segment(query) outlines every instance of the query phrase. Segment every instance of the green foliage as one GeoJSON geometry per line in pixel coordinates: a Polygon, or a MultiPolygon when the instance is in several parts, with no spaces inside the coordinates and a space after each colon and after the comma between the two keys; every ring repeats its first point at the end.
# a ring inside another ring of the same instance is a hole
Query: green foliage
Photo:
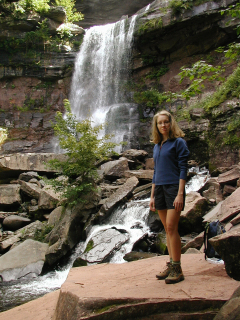
{"type": "Polygon", "coordinates": [[[5,128],[0,127],[0,146],[4,143],[7,138],[8,132],[9,131],[5,128]]]}
{"type": "Polygon", "coordinates": [[[98,138],[99,132],[104,129],[102,125],[93,127],[91,120],[87,119],[79,122],[70,110],[70,104],[68,100],[64,100],[64,104],[66,109],[66,114],[63,116],[62,112],[57,112],[56,117],[56,123],[54,126],[54,131],[59,140],[59,145],[64,151],[65,149],[66,159],[61,161],[56,159],[49,162],[50,166],[58,171],[62,175],[68,177],[68,180],[55,180],[51,182],[55,188],[63,193],[63,196],[68,204],[73,205],[78,202],[82,201],[81,196],[88,193],[94,189],[94,184],[93,180],[97,175],[97,171],[96,162],[108,159],[110,154],[115,152],[113,150],[117,144],[110,141],[111,136],[105,136],[101,138],[98,138]]]}
{"type": "Polygon", "coordinates": [[[185,0],[171,0],[169,6],[171,8],[174,15],[181,13],[184,10],[191,9],[193,5],[193,1],[185,0]]]}
{"type": "Polygon", "coordinates": [[[169,69],[168,66],[164,65],[165,66],[162,66],[159,68],[155,70],[150,74],[145,77],[151,79],[157,78],[155,79],[157,79],[161,77],[163,75],[167,73],[169,69]]]}
{"type": "Polygon", "coordinates": [[[145,25],[140,26],[138,32],[141,33],[145,33],[151,31],[155,29],[162,28],[163,24],[162,22],[162,18],[161,17],[159,18],[151,19],[144,24],[145,25]]]}
{"type": "Polygon", "coordinates": [[[30,11],[34,11],[40,13],[46,13],[50,8],[49,4],[50,0],[21,0],[19,1],[18,2],[18,6],[22,7],[23,10],[28,12],[30,11]]]}
{"type": "Polygon", "coordinates": [[[223,102],[229,99],[236,97],[239,99],[240,95],[240,67],[238,67],[234,72],[234,73],[227,78],[227,79],[217,91],[207,100],[206,101],[204,105],[204,110],[209,111],[214,108],[218,106],[223,102]]]}
{"type": "Polygon", "coordinates": [[[168,94],[166,93],[163,94],[154,89],[149,90],[140,92],[135,92],[134,97],[134,101],[137,103],[142,104],[146,104],[147,107],[153,108],[162,103],[168,99],[168,94]]]}
{"type": "MultiPolygon", "coordinates": [[[[232,16],[232,18],[236,18],[239,19],[240,17],[240,4],[239,2],[235,4],[228,7],[227,9],[221,10],[221,14],[226,14],[232,16]]],[[[236,31],[237,29],[237,33],[239,36],[240,32],[240,22],[237,26],[236,31]]],[[[230,24],[230,22],[227,23],[230,24]]]]}
{"type": "Polygon", "coordinates": [[[56,5],[58,6],[62,6],[65,8],[67,17],[67,21],[71,22],[75,22],[79,21],[83,19],[83,14],[77,11],[75,7],[75,0],[55,0],[56,5]]]}
{"type": "Polygon", "coordinates": [[[48,225],[47,222],[45,222],[43,227],[41,230],[36,229],[35,233],[34,234],[34,240],[41,242],[45,242],[44,241],[47,235],[48,234],[52,231],[53,227],[52,225],[48,225]]]}

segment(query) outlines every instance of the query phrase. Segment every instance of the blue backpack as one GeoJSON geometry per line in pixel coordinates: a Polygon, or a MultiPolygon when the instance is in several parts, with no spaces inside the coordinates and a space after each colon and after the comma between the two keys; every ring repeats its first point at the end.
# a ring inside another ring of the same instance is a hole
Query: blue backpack
{"type": "Polygon", "coordinates": [[[219,254],[216,252],[209,242],[209,239],[218,235],[226,232],[225,228],[224,227],[220,222],[219,220],[215,220],[215,221],[206,224],[208,225],[205,226],[204,235],[204,247],[205,259],[210,258],[220,258],[219,254]]]}

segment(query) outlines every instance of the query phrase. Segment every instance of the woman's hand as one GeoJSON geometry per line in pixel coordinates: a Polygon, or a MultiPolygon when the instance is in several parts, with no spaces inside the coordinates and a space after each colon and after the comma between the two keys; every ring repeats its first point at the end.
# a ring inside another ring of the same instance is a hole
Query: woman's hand
{"type": "Polygon", "coordinates": [[[182,194],[178,194],[175,199],[173,204],[175,208],[176,211],[179,212],[182,210],[183,206],[183,196],[182,194]]]}
{"type": "Polygon", "coordinates": [[[155,207],[155,200],[156,199],[152,198],[150,200],[149,206],[151,211],[155,211],[156,210],[155,207]]]}

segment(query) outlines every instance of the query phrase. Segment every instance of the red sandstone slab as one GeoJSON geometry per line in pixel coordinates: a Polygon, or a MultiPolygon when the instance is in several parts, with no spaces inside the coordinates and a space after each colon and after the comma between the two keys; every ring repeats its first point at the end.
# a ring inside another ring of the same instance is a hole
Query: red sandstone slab
{"type": "Polygon", "coordinates": [[[165,267],[167,256],[156,257],[128,263],[120,264],[99,264],[86,267],[75,268],[71,269],[67,279],[61,288],[56,310],[55,314],[53,315],[56,304],[56,292],[47,295],[41,298],[21,306],[0,314],[0,320],[33,320],[88,319],[94,315],[94,310],[117,303],[120,304],[121,312],[126,312],[126,309],[131,307],[135,303],[137,308],[145,313],[147,308],[161,308],[165,310],[167,304],[183,306],[184,304],[190,306],[195,303],[210,301],[214,304],[217,301],[227,301],[240,283],[228,277],[223,264],[219,265],[205,261],[203,254],[187,254],[182,256],[182,265],[185,277],[185,280],[177,284],[171,285],[167,285],[164,281],[160,281],[155,278],[155,274],[165,267]],[[45,308],[48,311],[44,314],[45,308]]]}
{"type": "Polygon", "coordinates": [[[87,267],[75,268],[71,269],[67,279],[61,288],[60,294],[69,292],[80,297],[124,298],[145,299],[188,299],[203,298],[228,300],[235,289],[239,286],[239,282],[232,279],[227,275],[225,270],[224,265],[218,265],[205,261],[204,255],[188,254],[182,256],[182,266],[185,277],[185,281],[172,285],[168,285],[163,281],[158,281],[155,276],[160,270],[164,268],[167,260],[167,256],[156,257],[123,264],[99,264],[87,267]]]}
{"type": "Polygon", "coordinates": [[[59,295],[60,290],[58,290],[47,294],[42,297],[19,306],[4,312],[0,313],[0,320],[52,320],[53,318],[59,295]]]}

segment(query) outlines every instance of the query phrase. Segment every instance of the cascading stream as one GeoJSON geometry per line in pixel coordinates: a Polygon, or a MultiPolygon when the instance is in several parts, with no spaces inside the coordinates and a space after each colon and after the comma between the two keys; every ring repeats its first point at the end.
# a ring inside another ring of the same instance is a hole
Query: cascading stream
{"type": "MultiPolygon", "coordinates": [[[[70,269],[75,259],[83,253],[89,239],[95,234],[101,230],[113,227],[126,230],[130,236],[130,240],[117,251],[115,252],[110,261],[110,263],[121,263],[125,262],[122,256],[131,251],[134,243],[145,234],[150,233],[149,227],[147,225],[147,221],[149,210],[149,199],[127,202],[126,205],[118,207],[104,223],[103,225],[99,225],[93,226],[89,232],[88,239],[84,242],[80,242],[75,249],[66,265],[60,269],[48,273],[33,280],[15,283],[11,283],[0,284],[0,295],[2,299],[0,299],[0,312],[8,309],[12,307],[34,299],[59,288],[66,279],[70,269]]],[[[196,168],[195,170],[196,174],[189,182],[186,188],[187,193],[191,191],[197,191],[204,185],[209,176],[208,171],[204,169],[200,170],[196,168]]]]}

